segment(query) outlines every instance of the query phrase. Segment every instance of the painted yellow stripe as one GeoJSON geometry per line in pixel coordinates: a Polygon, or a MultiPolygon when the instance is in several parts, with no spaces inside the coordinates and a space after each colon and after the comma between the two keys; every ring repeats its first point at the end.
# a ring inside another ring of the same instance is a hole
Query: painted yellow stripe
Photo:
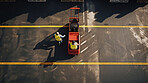
{"type": "Polygon", "coordinates": [[[102,28],[140,28],[138,27],[143,28],[148,28],[148,26],[79,26],[82,27],[89,27],[102,28]]]}
{"type": "Polygon", "coordinates": [[[48,28],[53,27],[67,27],[69,26],[65,26],[59,25],[61,26],[48,25],[34,25],[36,26],[30,25],[32,26],[28,25],[24,25],[26,26],[0,26],[0,28],[31,28],[44,27],[42,28],[47,27],[47,28],[50,27],[48,28]]]}
{"type": "Polygon", "coordinates": [[[142,62],[0,62],[0,65],[148,65],[148,63],[142,62]]]}
{"type": "MultiPolygon", "coordinates": [[[[58,28],[63,27],[67,27],[69,26],[65,26],[59,25],[60,26],[56,25],[30,25],[32,26],[28,25],[24,25],[26,26],[0,26],[0,28],[39,28],[37,27],[46,28],[52,28],[57,27],[58,28]]],[[[80,28],[84,27],[88,27],[101,28],[140,28],[138,27],[143,28],[148,28],[148,26],[79,26],[80,28]]]]}

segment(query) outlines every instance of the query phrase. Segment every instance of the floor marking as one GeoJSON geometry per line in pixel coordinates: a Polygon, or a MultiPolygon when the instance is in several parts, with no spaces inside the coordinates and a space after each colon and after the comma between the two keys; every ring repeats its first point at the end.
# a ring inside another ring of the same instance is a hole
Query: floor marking
{"type": "MultiPolygon", "coordinates": [[[[84,5],[84,1],[83,3],[83,26],[85,26],[85,16],[84,5]]],[[[83,31],[85,32],[85,27],[83,27],[83,31]]]]}
{"type": "Polygon", "coordinates": [[[86,40],[82,42],[81,45],[85,44],[87,41],[88,40],[86,40]]]}
{"type": "Polygon", "coordinates": [[[87,39],[88,41],[95,37],[95,35],[92,36],[87,39]]]}
{"type": "Polygon", "coordinates": [[[81,38],[86,34],[84,34],[80,36],[81,38]]]}
{"type": "MultiPolygon", "coordinates": [[[[3,26],[2,24],[0,27],[1,28],[39,28],[37,27],[44,28],[53,28],[57,27],[58,28],[63,27],[67,27],[69,26],[65,26],[59,25],[60,26],[56,25],[27,25],[23,26],[22,24],[22,26],[16,25],[12,26],[8,25],[3,26]]],[[[135,28],[148,28],[148,26],[79,26],[80,28],[84,27],[88,27],[101,28],[132,28],[130,27],[135,28]]]]}
{"type": "Polygon", "coordinates": [[[91,53],[90,57],[98,52],[98,50],[96,51],[92,54],[91,53]]]}
{"type": "Polygon", "coordinates": [[[94,38],[96,36],[94,35],[90,38],[94,38]]]}
{"type": "Polygon", "coordinates": [[[67,27],[69,26],[65,26],[59,25],[61,26],[49,25],[24,25],[26,26],[20,25],[21,26],[15,25],[17,26],[13,25],[15,26],[11,26],[7,25],[9,26],[0,26],[0,28],[32,28],[45,27],[49,28],[49,27],[53,28],[51,27],[67,27]]]}
{"type": "Polygon", "coordinates": [[[82,59],[78,62],[82,62],[84,60],[82,59]]]}
{"type": "MultiPolygon", "coordinates": [[[[145,34],[145,30],[143,28],[139,28],[138,32],[132,28],[130,28],[130,30],[132,33],[132,34],[140,44],[142,44],[148,48],[148,38],[145,34]]],[[[138,15],[136,15],[136,18],[138,22],[138,25],[143,26],[142,21],[141,23],[140,19],[138,15]]]]}
{"type": "Polygon", "coordinates": [[[50,64],[55,65],[128,65],[126,66],[130,65],[134,65],[132,66],[136,65],[143,66],[148,65],[148,62],[0,62],[0,66],[11,65],[52,65],[50,64]]]}
{"type": "Polygon", "coordinates": [[[74,69],[74,68],[71,64],[71,68],[74,69]]]}
{"type": "Polygon", "coordinates": [[[81,27],[89,27],[102,28],[132,28],[130,27],[135,28],[140,28],[138,27],[144,28],[148,28],[148,26],[78,26],[81,27]]]}
{"type": "Polygon", "coordinates": [[[57,66],[50,71],[51,72],[52,72],[56,70],[57,68],[57,66]]]}
{"type": "Polygon", "coordinates": [[[89,48],[87,47],[80,52],[82,53],[89,48]]]}
{"type": "Polygon", "coordinates": [[[88,33],[91,31],[89,28],[88,33]]]}

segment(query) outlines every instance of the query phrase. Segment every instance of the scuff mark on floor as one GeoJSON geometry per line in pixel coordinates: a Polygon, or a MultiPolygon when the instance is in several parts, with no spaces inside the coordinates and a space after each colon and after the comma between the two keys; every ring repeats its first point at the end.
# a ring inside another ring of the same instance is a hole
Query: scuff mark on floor
{"type": "MultiPolygon", "coordinates": [[[[130,31],[134,34],[132,35],[136,38],[139,43],[145,45],[148,49],[148,37],[146,35],[145,37],[145,32],[143,28],[139,27],[139,35],[131,26],[130,31]]],[[[136,18],[138,22],[138,25],[143,26],[142,22],[140,20],[138,15],[136,15],[136,18]]]]}
{"type": "MultiPolygon", "coordinates": [[[[90,1],[86,3],[87,9],[88,9],[87,12],[87,25],[89,26],[93,26],[93,24],[96,19],[95,17],[96,13],[95,11],[94,13],[95,7],[94,2],[92,1],[90,1]]],[[[94,75],[97,82],[98,83],[100,83],[100,79],[99,75],[100,69],[99,71],[99,66],[95,66],[91,67],[93,66],[88,66],[88,70],[92,72],[94,75]]],[[[98,58],[98,51],[96,51],[93,55],[95,56],[91,57],[92,58],[88,60],[91,61],[99,61],[98,58]]],[[[92,27],[88,27],[88,33],[92,31],[93,28],[92,27]]],[[[91,38],[94,38],[96,36],[94,35],[93,34],[91,38]]],[[[90,45],[93,45],[94,41],[93,43],[90,45]]],[[[92,56],[92,55],[91,54],[91,56],[92,56]]]]}
{"type": "MultiPolygon", "coordinates": [[[[97,19],[95,17],[96,13],[92,11],[96,10],[95,9],[94,4],[93,2],[89,2],[86,4],[88,9],[87,14],[87,25],[89,26],[93,26],[93,22],[97,19]]],[[[92,31],[91,30],[91,27],[88,27],[88,32],[92,31]]]]}

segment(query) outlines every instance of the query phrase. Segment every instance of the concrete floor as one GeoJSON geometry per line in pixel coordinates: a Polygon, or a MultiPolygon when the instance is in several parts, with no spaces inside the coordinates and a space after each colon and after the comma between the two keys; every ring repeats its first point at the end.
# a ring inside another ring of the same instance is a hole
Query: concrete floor
{"type": "MultiPolygon", "coordinates": [[[[7,28],[0,29],[0,61],[11,62],[13,61],[16,62],[20,61],[25,62],[147,62],[148,44],[147,33],[148,29],[138,28],[135,29],[131,28],[94,28],[80,28],[81,44],[81,51],[80,55],[74,57],[67,54],[67,36],[68,29],[64,27],[58,28],[44,28],[36,27],[38,28],[23,29],[19,28],[5,29],[7,28]],[[66,35],[61,46],[58,46],[54,41],[52,34],[57,31],[66,35]]],[[[111,25],[128,26],[126,25],[146,26],[148,21],[147,16],[148,4],[138,4],[134,3],[134,1],[127,4],[112,4],[102,0],[87,0],[83,3],[62,3],[58,0],[52,0],[45,3],[29,3],[25,2],[9,3],[0,3],[0,7],[3,11],[0,15],[0,24],[17,25],[64,25],[68,24],[69,12],[69,7],[80,7],[80,25],[105,25],[109,26],[111,25]]],[[[89,65],[79,66],[58,66],[54,65],[34,66],[20,66],[0,66],[0,83],[29,83],[33,82],[38,83],[147,83],[147,66],[93,66],[89,65]]]]}

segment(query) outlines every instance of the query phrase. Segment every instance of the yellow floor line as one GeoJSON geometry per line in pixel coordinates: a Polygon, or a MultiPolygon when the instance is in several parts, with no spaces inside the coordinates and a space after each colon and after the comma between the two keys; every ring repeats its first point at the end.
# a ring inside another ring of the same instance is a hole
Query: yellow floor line
{"type": "Polygon", "coordinates": [[[79,26],[82,27],[89,27],[102,28],[140,28],[138,27],[143,28],[148,28],[148,26],[79,26]]]}
{"type": "MultiPolygon", "coordinates": [[[[53,28],[57,27],[58,28],[63,27],[67,27],[69,26],[65,26],[59,25],[60,26],[56,25],[28,25],[22,26],[24,25],[20,26],[14,26],[16,25],[12,26],[7,25],[9,26],[4,25],[6,26],[0,26],[0,28],[40,28],[38,27],[43,28],[53,28]]],[[[143,28],[148,28],[148,26],[79,26],[80,28],[84,27],[88,27],[101,28],[140,28],[138,27],[143,28]]]]}
{"type": "Polygon", "coordinates": [[[32,26],[28,25],[22,26],[24,25],[20,26],[11,26],[7,25],[9,26],[0,26],[0,28],[33,28],[44,27],[42,28],[47,27],[47,28],[50,27],[48,28],[53,27],[67,27],[69,26],[65,26],[59,25],[61,26],[48,25],[30,25],[32,26]]]}
{"type": "Polygon", "coordinates": [[[148,63],[144,62],[0,62],[0,65],[148,65],[148,63]]]}

